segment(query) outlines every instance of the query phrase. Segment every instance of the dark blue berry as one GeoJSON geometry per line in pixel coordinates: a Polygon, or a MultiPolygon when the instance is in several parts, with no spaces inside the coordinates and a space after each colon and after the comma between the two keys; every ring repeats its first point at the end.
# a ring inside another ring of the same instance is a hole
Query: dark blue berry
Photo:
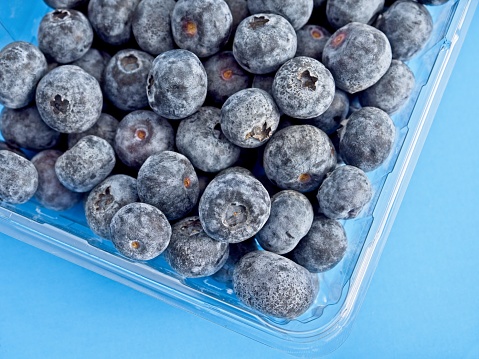
{"type": "Polygon", "coordinates": [[[229,247],[228,243],[220,242],[209,237],[204,231],[198,217],[188,217],[176,223],[172,228],[172,234],[170,242],[165,252],[165,259],[173,269],[181,275],[188,278],[198,278],[212,275],[218,271],[224,264],[228,257],[229,251],[229,247]]]}
{"type": "Polygon", "coordinates": [[[77,8],[81,6],[87,2],[89,0],[44,0],[46,4],[55,9],[66,9],[77,8]]]}
{"type": "Polygon", "coordinates": [[[283,189],[290,189],[302,192],[307,192],[312,191],[318,188],[327,174],[336,166],[336,153],[333,145],[326,134],[314,126],[306,125],[297,125],[288,127],[276,133],[266,146],[263,159],[264,167],[267,176],[273,184],[283,189]]]}
{"type": "Polygon", "coordinates": [[[37,84],[47,71],[47,62],[42,52],[35,46],[29,43],[23,42],[12,42],[4,47],[0,52],[0,104],[6,107],[14,109],[25,107],[34,99],[35,91],[37,84]]]}
{"type": "Polygon", "coordinates": [[[60,64],[64,64],[72,62],[81,58],[90,48],[93,41],[93,30],[87,18],[80,12],[75,10],[59,9],[48,13],[44,16],[40,24],[38,32],[38,41],[40,50],[49,58],[60,64]]]}
{"type": "Polygon", "coordinates": [[[38,175],[37,171],[32,163],[26,159],[18,155],[11,151],[5,150],[0,150],[0,202],[2,201],[14,204],[21,204],[26,202],[35,195],[38,185],[38,175]]]}
{"type": "Polygon", "coordinates": [[[296,32],[297,36],[297,47],[296,56],[304,56],[313,58],[317,60],[322,61],[322,55],[324,47],[331,35],[329,31],[322,27],[317,25],[311,25],[309,24],[304,26],[296,32]]]}
{"type": "Polygon", "coordinates": [[[259,244],[266,250],[279,254],[284,254],[291,251],[308,232],[310,230],[314,215],[312,206],[307,197],[300,193],[295,191],[288,190],[279,192],[271,198],[271,211],[269,219],[256,236],[259,244]]]}
{"type": "Polygon", "coordinates": [[[266,13],[271,13],[280,15],[290,22],[296,31],[297,30],[304,26],[308,21],[312,13],[314,3],[313,0],[248,0],[248,7],[251,14],[266,13]]]}
{"type": "Polygon", "coordinates": [[[138,202],[137,185],[136,179],[126,175],[114,175],[107,178],[93,189],[89,194],[85,203],[85,214],[87,222],[92,231],[103,238],[111,239],[110,226],[111,220],[118,210],[130,203],[138,202]]]}
{"type": "Polygon", "coordinates": [[[196,168],[206,172],[217,172],[229,167],[237,161],[240,155],[240,148],[232,143],[224,136],[220,125],[221,117],[221,111],[213,107],[201,107],[199,111],[187,118],[181,121],[176,136],[176,144],[178,151],[187,157],[196,168]]]}
{"type": "Polygon", "coordinates": [[[449,1],[450,0],[419,0],[420,3],[426,5],[434,5],[432,6],[442,5],[449,1]]]}
{"type": "Polygon", "coordinates": [[[225,0],[229,7],[232,15],[233,20],[232,25],[232,32],[233,34],[241,21],[250,15],[248,7],[248,3],[247,0],[225,0]]]}
{"type": "Polygon", "coordinates": [[[150,156],[141,167],[138,174],[138,194],[142,202],[153,205],[161,210],[170,221],[184,217],[196,205],[199,195],[199,185],[197,176],[193,167],[188,159],[181,154],[170,151],[165,151],[160,153],[150,156]]]}
{"type": "Polygon", "coordinates": [[[41,118],[36,106],[31,106],[16,110],[4,108],[0,115],[0,131],[6,142],[13,146],[33,150],[41,150],[50,148],[56,145],[60,137],[60,133],[54,130],[45,124],[41,118]]]}
{"type": "Polygon", "coordinates": [[[336,82],[336,86],[345,91],[352,94],[363,90],[375,84],[386,72],[390,66],[392,58],[391,47],[387,38],[382,32],[368,25],[359,23],[351,23],[336,31],[328,41],[323,51],[323,63],[331,72],[336,82]]]}
{"type": "Polygon", "coordinates": [[[149,156],[168,150],[173,150],[174,144],[174,133],[173,129],[167,120],[150,111],[141,110],[135,111],[127,115],[120,123],[116,132],[115,143],[115,151],[122,162],[127,166],[139,169],[149,156]]]}
{"type": "Polygon", "coordinates": [[[279,15],[271,14],[256,14],[248,17],[241,22],[237,29],[233,44],[233,52],[236,59],[239,64],[248,71],[255,74],[267,74],[275,71],[284,63],[295,56],[297,48],[297,38],[294,29],[288,21],[279,15]]]}
{"type": "Polygon", "coordinates": [[[113,148],[114,144],[115,137],[119,123],[115,118],[105,113],[101,113],[100,117],[96,123],[89,129],[83,132],[79,133],[70,133],[68,136],[68,148],[72,148],[80,139],[88,135],[93,135],[105,139],[113,148]]]}
{"type": "Polygon", "coordinates": [[[252,87],[253,88],[257,88],[265,91],[272,96],[273,96],[272,85],[273,87],[274,77],[274,73],[273,75],[269,74],[270,75],[255,75],[253,80],[252,87]]]}
{"type": "Polygon", "coordinates": [[[199,215],[203,228],[208,235],[216,240],[231,243],[238,243],[254,236],[263,226],[269,217],[271,204],[269,194],[260,182],[250,175],[235,171],[218,176],[210,182],[200,200],[199,207],[199,215]]]}
{"type": "Polygon", "coordinates": [[[115,166],[115,154],[113,149],[107,141],[98,137],[89,135],[80,139],[76,145],[59,157],[55,165],[55,170],[59,180],[64,186],[73,191],[78,192],[88,192],[107,177],[115,166]]]}
{"type": "Polygon", "coordinates": [[[389,116],[383,111],[379,109],[371,107],[365,107],[353,113],[341,131],[340,138],[340,154],[345,163],[355,166],[366,172],[374,170],[382,164],[388,157],[393,147],[395,139],[396,132],[394,124],[389,116]]]}
{"type": "Polygon", "coordinates": [[[374,20],[377,14],[383,10],[384,6],[384,0],[328,0],[326,9],[326,13],[329,23],[336,29],[340,28],[352,22],[356,22],[360,23],[369,24],[374,20]]]}
{"type": "Polygon", "coordinates": [[[353,166],[346,165],[337,167],[323,182],[317,194],[320,212],[332,219],[348,219],[357,217],[365,206],[368,204],[372,197],[372,188],[369,180],[363,171],[353,166]]]}
{"type": "Polygon", "coordinates": [[[31,161],[38,173],[38,187],[35,193],[35,199],[44,207],[58,211],[63,211],[68,209],[80,202],[83,196],[81,193],[71,191],[62,185],[58,179],[55,172],[55,164],[57,160],[62,154],[62,152],[55,150],[45,150],[34,156],[31,161]]]}
{"type": "Polygon", "coordinates": [[[72,65],[78,66],[91,75],[102,85],[104,81],[104,70],[111,58],[109,54],[103,51],[100,51],[96,49],[90,48],[81,58],[73,62],[72,65]]]}
{"type": "Polygon", "coordinates": [[[100,116],[103,104],[103,97],[98,81],[79,67],[70,65],[66,65],[57,67],[44,76],[38,85],[36,93],[36,102],[38,110],[44,122],[49,126],[57,131],[65,133],[76,133],[85,131],[91,127],[96,123],[100,116]]]}
{"type": "Polygon", "coordinates": [[[235,267],[233,280],[235,293],[244,304],[262,313],[276,317],[292,319],[299,316],[308,310],[315,298],[315,287],[312,274],[304,268],[290,260],[277,254],[266,251],[255,251],[244,255],[235,267]]]}
{"type": "Polygon", "coordinates": [[[167,248],[172,233],[170,224],[163,213],[153,206],[143,203],[131,203],[121,208],[113,217],[110,224],[111,238],[113,243],[118,251],[126,257],[137,260],[149,260],[157,257],[167,248]]]}
{"type": "Polygon", "coordinates": [[[147,93],[150,106],[159,115],[169,119],[180,119],[188,117],[198,110],[203,105],[207,92],[207,77],[205,69],[196,55],[186,50],[172,50],[159,55],[154,61],[147,82],[147,93]]]}

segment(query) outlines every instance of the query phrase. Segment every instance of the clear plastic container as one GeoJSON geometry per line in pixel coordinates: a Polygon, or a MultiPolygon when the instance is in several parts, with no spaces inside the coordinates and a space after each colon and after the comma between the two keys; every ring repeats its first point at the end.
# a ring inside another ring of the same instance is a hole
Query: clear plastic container
{"type": "MultiPolygon", "coordinates": [[[[176,306],[182,308],[272,347],[298,356],[323,355],[337,348],[346,338],[362,302],[431,124],[436,110],[477,5],[477,0],[456,0],[441,6],[429,7],[434,19],[435,28],[432,38],[421,54],[408,63],[416,75],[416,87],[409,101],[393,118],[398,131],[395,149],[387,162],[380,168],[368,174],[374,188],[374,199],[357,220],[343,222],[350,244],[344,259],[332,270],[319,275],[320,291],[312,307],[302,317],[289,321],[268,317],[248,308],[238,301],[233,292],[231,284],[224,284],[211,278],[185,279],[173,272],[162,257],[148,262],[134,262],[118,254],[110,242],[95,236],[87,226],[81,205],[66,212],[55,212],[43,208],[33,200],[23,205],[0,204],[0,231],[6,234],[176,306]]],[[[49,9],[41,0],[22,1],[18,0],[3,0],[0,5],[0,48],[15,40],[36,42],[36,34],[41,18],[49,9]]]]}

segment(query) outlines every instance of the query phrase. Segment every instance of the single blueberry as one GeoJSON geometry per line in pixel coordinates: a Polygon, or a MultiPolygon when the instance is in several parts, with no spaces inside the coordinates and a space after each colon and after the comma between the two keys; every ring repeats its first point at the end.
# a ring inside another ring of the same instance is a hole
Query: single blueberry
{"type": "Polygon", "coordinates": [[[336,82],[336,86],[345,91],[351,94],[361,91],[375,84],[386,72],[390,66],[392,58],[391,47],[387,37],[380,31],[368,25],[359,23],[351,23],[336,31],[327,42],[323,51],[323,63],[331,72],[336,82]]]}
{"type": "Polygon", "coordinates": [[[372,197],[372,188],[369,180],[362,170],[353,166],[346,165],[337,167],[323,182],[317,194],[320,212],[332,219],[348,219],[357,217],[365,206],[368,204],[372,197]]]}
{"type": "Polygon", "coordinates": [[[178,153],[170,151],[166,151],[153,155],[148,158],[141,167],[138,174],[138,194],[142,202],[153,205],[161,210],[166,216],[170,220],[180,219],[193,209],[197,202],[199,197],[199,182],[195,171],[189,160],[184,156],[178,153]]]}
{"type": "Polygon", "coordinates": [[[100,51],[96,49],[90,48],[81,58],[73,62],[72,65],[78,66],[91,75],[102,85],[104,81],[104,70],[111,58],[109,54],[103,51],[100,51]]]}
{"type": "Polygon", "coordinates": [[[245,148],[253,148],[261,146],[266,143],[275,132],[279,123],[280,115],[278,108],[272,97],[266,92],[260,89],[250,88],[238,92],[227,99],[221,110],[221,128],[226,138],[236,145],[245,148]]]}
{"type": "Polygon", "coordinates": [[[220,106],[226,101],[228,97],[241,90],[248,88],[250,83],[250,74],[245,71],[236,61],[231,51],[226,51],[214,55],[204,62],[204,67],[207,75],[208,83],[208,89],[207,98],[213,103],[220,106]]]}
{"type": "Polygon", "coordinates": [[[288,127],[276,133],[266,146],[263,159],[264,168],[267,176],[273,184],[283,189],[290,189],[302,192],[309,192],[318,188],[327,174],[336,166],[336,152],[333,145],[326,134],[314,126],[306,125],[297,125],[288,127]]]}
{"type": "Polygon", "coordinates": [[[139,169],[149,156],[168,150],[169,151],[173,150],[175,140],[174,135],[174,131],[168,121],[151,111],[140,110],[132,112],[123,118],[118,127],[115,139],[115,151],[122,162],[127,166],[139,169]]]}
{"type": "Polygon", "coordinates": [[[296,31],[297,37],[297,46],[296,57],[300,56],[304,56],[313,58],[320,61],[322,60],[322,56],[323,50],[327,42],[331,35],[329,31],[322,27],[321,26],[308,24],[304,26],[300,29],[296,31]]]}
{"type": "Polygon", "coordinates": [[[224,264],[228,257],[229,251],[229,247],[228,243],[220,242],[209,237],[204,231],[201,225],[199,218],[195,216],[186,218],[173,225],[171,240],[165,252],[165,259],[173,269],[181,275],[188,278],[196,278],[210,276],[217,272],[224,264]]]}
{"type": "Polygon", "coordinates": [[[89,135],[84,137],[78,141],[76,145],[59,157],[55,165],[55,170],[59,180],[64,186],[73,191],[78,192],[88,192],[107,177],[115,166],[115,154],[113,149],[109,143],[105,140],[96,136],[89,135]]]}
{"type": "Polygon", "coordinates": [[[168,246],[172,232],[170,224],[163,213],[153,206],[143,203],[131,203],[121,208],[113,217],[110,225],[111,239],[117,250],[126,257],[137,260],[150,260],[160,255],[168,246]]]}
{"type": "Polygon", "coordinates": [[[116,212],[126,205],[131,203],[138,202],[137,185],[136,179],[126,175],[114,175],[109,177],[95,187],[89,194],[85,203],[85,214],[87,222],[92,231],[103,238],[111,239],[110,226],[111,221],[116,212]]]}
{"type": "Polygon", "coordinates": [[[86,16],[77,10],[59,9],[48,13],[44,16],[40,24],[38,32],[38,41],[40,50],[49,58],[61,64],[69,63],[79,59],[89,50],[93,41],[93,30],[86,16]]]}
{"type": "Polygon", "coordinates": [[[199,207],[199,215],[203,228],[208,235],[216,240],[231,243],[238,243],[254,236],[264,225],[269,217],[271,204],[269,194],[260,182],[252,176],[236,171],[218,176],[210,182],[200,200],[199,207]]]}
{"type": "Polygon", "coordinates": [[[257,88],[266,91],[269,95],[273,96],[273,90],[272,90],[274,79],[274,74],[269,74],[265,75],[255,75],[253,79],[252,86],[250,87],[255,88],[257,88]]]}
{"type": "Polygon", "coordinates": [[[100,116],[103,104],[103,98],[100,86],[96,79],[77,66],[66,65],[57,67],[44,76],[39,83],[36,92],[36,102],[38,110],[44,122],[56,131],[66,133],[76,133],[85,131],[91,127],[96,123],[100,116]]]}
{"type": "Polygon", "coordinates": [[[175,45],[172,37],[170,16],[176,4],[175,0],[142,0],[138,5],[133,15],[132,24],[132,28],[133,34],[137,42],[141,49],[153,55],[157,55],[164,52],[174,49],[175,45]]]}
{"type": "Polygon", "coordinates": [[[55,164],[58,158],[62,155],[62,151],[52,150],[44,150],[33,157],[31,161],[38,173],[38,187],[34,197],[41,205],[47,208],[58,211],[63,211],[68,209],[80,202],[83,196],[81,193],[71,191],[62,185],[58,179],[55,172],[55,164]]]}
{"type": "Polygon", "coordinates": [[[266,250],[279,254],[284,254],[290,252],[310,230],[314,216],[313,208],[307,197],[296,191],[287,190],[279,192],[271,198],[271,211],[269,219],[261,230],[256,235],[259,244],[266,250]]]}
{"type": "Polygon", "coordinates": [[[225,1],[229,7],[232,15],[233,20],[232,25],[232,33],[234,33],[240,22],[244,19],[250,15],[248,7],[248,3],[247,0],[225,0],[225,1]]]}
{"type": "Polygon", "coordinates": [[[26,106],[34,99],[36,86],[40,80],[47,72],[47,62],[42,52],[35,46],[29,43],[23,42],[12,42],[4,47],[0,52],[0,79],[1,83],[0,90],[0,104],[6,107],[14,109],[18,109],[26,106]]]}
{"type": "Polygon", "coordinates": [[[295,56],[297,48],[297,37],[294,29],[288,21],[279,15],[271,14],[256,14],[248,17],[241,22],[237,29],[233,43],[233,53],[237,61],[243,68],[252,73],[257,74],[267,74],[275,71],[284,63],[295,56]]]}
{"type": "Polygon", "coordinates": [[[240,300],[246,305],[267,315],[281,318],[294,319],[307,311],[314,301],[316,292],[313,277],[306,269],[290,260],[277,254],[266,251],[253,251],[242,257],[235,267],[233,278],[234,291],[240,300]]]}
{"type": "Polygon", "coordinates": [[[431,15],[425,6],[413,1],[402,1],[397,1],[382,14],[377,19],[375,26],[386,35],[391,45],[393,58],[399,60],[406,61],[410,59],[420,51],[427,43],[433,31],[433,20],[431,15]]]}
{"type": "Polygon", "coordinates": [[[290,22],[296,31],[297,30],[304,26],[308,21],[311,16],[314,4],[313,0],[248,0],[248,7],[251,14],[266,13],[271,13],[280,15],[290,22]]]}
{"type": "Polygon", "coordinates": [[[127,49],[120,51],[112,57],[105,69],[104,75],[105,79],[103,88],[106,97],[119,109],[126,111],[138,110],[148,106],[148,98],[145,89],[146,88],[148,75],[151,69],[153,57],[145,52],[137,50],[127,49]]]}
{"type": "Polygon", "coordinates": [[[276,73],[273,84],[273,96],[280,109],[287,115],[299,119],[308,119],[316,117],[324,113],[329,107],[333,101],[335,89],[335,85],[333,77],[329,71],[322,63],[310,57],[295,57],[284,64],[276,73]]]}
{"type": "Polygon", "coordinates": [[[154,111],[161,116],[170,119],[180,119],[188,117],[197,111],[204,103],[207,93],[207,77],[205,69],[196,55],[186,50],[172,50],[159,55],[154,61],[147,82],[147,93],[149,104],[154,111]]]}
{"type": "Polygon", "coordinates": [[[392,150],[394,144],[396,133],[394,124],[390,117],[382,110],[372,107],[364,107],[351,115],[340,133],[340,154],[345,163],[355,166],[366,172],[371,171],[379,167],[387,158],[392,150]]]}
{"type": "Polygon", "coordinates": [[[122,45],[129,41],[132,36],[132,20],[133,14],[140,0],[89,0],[88,9],[88,17],[95,32],[104,42],[113,45],[122,45]]]}
{"type": "Polygon", "coordinates": [[[16,110],[4,108],[0,115],[0,132],[7,143],[16,147],[20,147],[31,150],[41,150],[50,148],[55,146],[59,142],[60,133],[54,130],[45,124],[41,118],[35,105],[16,110]]]}
{"type": "Polygon", "coordinates": [[[0,202],[2,201],[14,204],[23,204],[33,197],[38,187],[38,174],[36,169],[30,161],[11,151],[5,150],[0,150],[0,202]]]}
{"type": "Polygon", "coordinates": [[[92,127],[85,131],[80,133],[72,133],[68,134],[68,149],[72,148],[80,139],[88,135],[93,135],[105,139],[113,148],[116,133],[118,128],[119,124],[118,120],[111,116],[105,113],[101,113],[100,117],[96,123],[92,127]]]}
{"type": "Polygon", "coordinates": [[[384,0],[328,0],[326,10],[327,18],[332,27],[336,29],[340,28],[352,22],[356,22],[360,23],[369,24],[373,22],[378,13],[382,11],[384,7],[384,0]]]}
{"type": "Polygon", "coordinates": [[[190,160],[194,167],[206,172],[217,172],[229,167],[237,161],[240,155],[240,148],[229,141],[223,134],[220,123],[221,121],[221,111],[213,107],[201,107],[199,111],[187,118],[181,121],[176,136],[176,144],[178,151],[184,155],[190,160]]]}

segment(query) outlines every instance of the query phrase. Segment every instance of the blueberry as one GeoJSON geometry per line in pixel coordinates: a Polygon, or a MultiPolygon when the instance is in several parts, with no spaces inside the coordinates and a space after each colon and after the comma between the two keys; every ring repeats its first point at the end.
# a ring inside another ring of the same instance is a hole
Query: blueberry
{"type": "Polygon", "coordinates": [[[87,222],[92,231],[103,238],[111,239],[110,226],[113,216],[123,207],[131,203],[138,202],[137,185],[136,179],[126,175],[114,175],[107,178],[93,189],[89,194],[85,203],[85,214],[87,222]]]}
{"type": "Polygon", "coordinates": [[[332,219],[348,219],[357,217],[365,206],[368,204],[372,197],[372,188],[368,178],[362,170],[353,166],[346,165],[337,167],[323,182],[317,194],[320,212],[332,219]]]}
{"type": "Polygon", "coordinates": [[[46,4],[55,9],[66,9],[77,8],[81,6],[87,2],[89,0],[44,0],[46,4]]]}
{"type": "Polygon", "coordinates": [[[100,116],[103,104],[103,96],[98,81],[79,67],[70,65],[66,65],[57,67],[43,77],[39,83],[36,92],[36,101],[38,110],[44,122],[49,126],[57,131],[65,133],[76,133],[85,131],[94,125],[100,116]]]}
{"type": "Polygon", "coordinates": [[[276,73],[273,84],[273,96],[280,109],[287,115],[300,119],[307,119],[317,117],[326,111],[333,101],[335,88],[334,80],[330,72],[317,60],[307,57],[296,57],[285,63],[276,73]]]}
{"type": "Polygon", "coordinates": [[[336,86],[343,90],[352,94],[363,90],[375,84],[386,72],[389,68],[392,60],[391,47],[388,40],[384,34],[371,26],[359,23],[350,23],[335,32],[328,41],[323,51],[323,63],[331,72],[336,82],[336,86]]]}
{"type": "Polygon", "coordinates": [[[396,2],[386,11],[378,17],[375,26],[387,36],[391,45],[393,58],[404,61],[408,60],[420,51],[425,46],[431,35],[433,28],[433,20],[427,8],[423,5],[413,1],[401,1],[396,2]]]}
{"type": "Polygon", "coordinates": [[[21,204],[27,202],[36,192],[38,185],[38,173],[34,166],[30,161],[11,151],[5,150],[0,150],[0,202],[2,201],[14,204],[21,204]]]}
{"type": "Polygon", "coordinates": [[[118,251],[126,257],[137,260],[149,260],[157,257],[167,248],[172,233],[170,224],[163,213],[153,206],[143,203],[131,203],[121,208],[112,218],[110,227],[112,241],[118,251]]]}
{"type": "Polygon", "coordinates": [[[442,5],[449,1],[450,0],[419,0],[420,3],[426,5],[432,5],[436,6],[438,5],[442,5]]]}
{"type": "Polygon", "coordinates": [[[205,233],[201,225],[199,218],[195,216],[186,218],[176,223],[172,228],[172,234],[170,242],[165,252],[165,259],[173,269],[181,275],[188,278],[196,278],[209,276],[217,272],[224,264],[228,258],[229,248],[228,243],[220,242],[212,239],[205,233]]]}
{"type": "Polygon", "coordinates": [[[127,111],[137,110],[148,106],[148,98],[145,89],[149,72],[150,72],[153,60],[152,56],[143,51],[127,49],[128,50],[122,50],[113,56],[107,65],[104,72],[105,82],[103,87],[105,95],[117,108],[127,111]]]}
{"type": "Polygon", "coordinates": [[[314,7],[315,9],[320,7],[325,4],[326,4],[326,0],[314,0],[314,7]]]}
{"type": "Polygon", "coordinates": [[[223,266],[212,276],[216,280],[224,283],[233,281],[233,275],[236,265],[241,258],[248,253],[257,250],[258,248],[254,239],[252,238],[245,241],[237,243],[229,243],[229,254],[227,259],[223,266]]]}
{"type": "Polygon", "coordinates": [[[345,163],[355,166],[366,172],[374,170],[382,164],[388,157],[393,147],[395,139],[396,132],[394,124],[389,116],[383,111],[379,109],[371,107],[365,107],[353,113],[342,130],[340,136],[340,153],[345,163]]]}
{"type": "Polygon", "coordinates": [[[121,45],[129,41],[132,36],[132,31],[131,27],[133,14],[140,0],[90,0],[88,7],[88,17],[94,30],[101,40],[112,45],[121,45]]]}
{"type": "Polygon", "coordinates": [[[232,25],[232,31],[234,32],[238,26],[241,21],[250,15],[248,7],[248,3],[247,0],[225,0],[229,7],[232,15],[233,20],[232,25]]]}
{"type": "Polygon", "coordinates": [[[171,15],[171,25],[173,37],[176,43],[180,48],[188,50],[192,52],[199,57],[208,57],[218,52],[228,41],[232,28],[233,18],[230,9],[224,0],[178,0],[171,15]]]}
{"type": "Polygon", "coordinates": [[[115,166],[115,154],[113,148],[105,139],[90,135],[80,139],[76,145],[59,157],[55,165],[55,170],[59,180],[64,186],[73,191],[78,192],[88,192],[107,177],[115,166]]]}
{"type": "Polygon", "coordinates": [[[297,48],[297,38],[294,29],[288,21],[279,15],[271,14],[256,14],[248,17],[241,22],[237,29],[233,44],[233,52],[237,61],[243,68],[252,73],[257,74],[267,74],[275,71],[284,63],[295,56],[297,48]]]}
{"type": "Polygon", "coordinates": [[[164,52],[174,49],[174,41],[172,36],[171,27],[170,16],[176,3],[174,0],[142,0],[138,5],[133,15],[132,24],[132,28],[133,34],[137,42],[141,49],[153,55],[157,55],[164,52]]]}
{"type": "Polygon", "coordinates": [[[305,25],[300,29],[296,31],[297,37],[297,47],[296,56],[304,56],[313,58],[321,61],[324,47],[331,35],[329,31],[322,27],[317,25],[305,25]]]}
{"type": "Polygon", "coordinates": [[[81,58],[73,62],[72,65],[78,66],[91,75],[102,85],[104,81],[104,70],[111,58],[109,54],[103,51],[100,51],[96,49],[90,48],[81,58]]]}
{"type": "Polygon", "coordinates": [[[37,201],[44,207],[58,211],[63,211],[68,209],[80,202],[83,194],[71,191],[62,185],[57,178],[55,171],[55,164],[58,158],[62,155],[62,151],[52,150],[44,150],[33,157],[31,161],[38,173],[38,188],[34,195],[37,201]]]}
{"type": "Polygon", "coordinates": [[[26,155],[19,149],[12,146],[11,146],[5,142],[0,140],[0,151],[3,150],[9,151],[14,153],[24,158],[26,158],[26,155]]]}
{"type": "Polygon", "coordinates": [[[302,192],[308,192],[317,189],[320,185],[328,172],[329,172],[336,166],[336,153],[333,145],[326,134],[314,126],[306,125],[297,125],[283,129],[275,134],[266,146],[263,159],[264,167],[267,176],[273,184],[283,189],[290,189],[302,192]]]}
{"type": "Polygon", "coordinates": [[[243,256],[236,266],[233,278],[234,290],[239,299],[246,305],[262,313],[276,317],[292,319],[297,317],[306,312],[315,299],[315,287],[312,276],[307,270],[294,262],[277,254],[266,251],[254,251],[243,256]]]}
{"type": "Polygon", "coordinates": [[[280,119],[280,113],[272,97],[265,91],[259,89],[249,88],[236,93],[230,97],[224,104],[221,110],[221,128],[226,138],[238,146],[245,148],[253,148],[261,146],[266,143],[276,130],[280,119]]]}
{"type": "Polygon", "coordinates": [[[199,111],[187,118],[181,121],[176,136],[176,144],[178,151],[187,157],[196,168],[206,172],[217,172],[229,167],[237,161],[240,155],[240,148],[233,144],[224,136],[220,125],[221,117],[221,111],[213,107],[201,107],[199,111]]]}
{"type": "Polygon", "coordinates": [[[356,22],[360,23],[369,24],[374,20],[377,14],[383,10],[384,6],[384,0],[328,0],[326,10],[327,19],[331,25],[336,29],[340,28],[352,22],[356,22]]]}
{"type": "Polygon", "coordinates": [[[170,151],[165,151],[160,153],[150,156],[141,167],[138,174],[138,193],[141,201],[153,205],[161,210],[170,221],[184,217],[196,204],[199,196],[199,184],[197,176],[193,167],[188,159],[181,154],[170,151]]]}
{"type": "Polygon", "coordinates": [[[171,50],[160,55],[154,60],[151,71],[148,77],[147,88],[148,101],[152,109],[159,115],[169,119],[181,119],[190,116],[202,106],[205,100],[207,92],[207,77],[205,69],[197,57],[192,53],[186,50],[171,50]]]}
{"type": "Polygon", "coordinates": [[[312,125],[320,129],[329,135],[335,132],[340,126],[341,122],[345,120],[349,112],[349,100],[348,95],[344,92],[338,89],[336,89],[333,101],[329,107],[324,113],[317,117],[313,118],[309,120],[301,121],[307,124],[312,125]]]}
{"type": "Polygon", "coordinates": [[[296,31],[297,30],[304,26],[308,21],[312,13],[314,3],[313,0],[248,0],[248,7],[251,14],[266,13],[271,13],[280,15],[290,22],[296,31]]]}
{"type": "Polygon", "coordinates": [[[313,208],[307,197],[300,193],[295,191],[288,190],[279,192],[271,198],[271,211],[270,216],[264,227],[258,233],[256,237],[260,245],[267,250],[279,254],[284,254],[291,251],[308,232],[310,229],[314,218],[313,208]]]}
{"type": "Polygon", "coordinates": [[[49,58],[61,64],[65,64],[80,59],[90,48],[93,41],[93,30],[87,18],[81,12],[74,10],[60,9],[47,13],[43,18],[40,24],[38,32],[38,41],[40,50],[49,58]]]}
{"type": "Polygon", "coordinates": [[[34,99],[35,91],[37,84],[47,71],[47,62],[42,52],[35,46],[29,43],[23,42],[14,42],[5,46],[0,52],[0,81],[2,85],[0,87],[0,103],[6,107],[14,109],[25,107],[34,99]]]}
{"type": "Polygon", "coordinates": [[[217,176],[218,177],[224,174],[233,173],[240,173],[246,175],[253,176],[252,172],[249,170],[243,167],[239,166],[233,166],[225,169],[218,173],[217,176]]]}
{"type": "Polygon", "coordinates": [[[105,113],[101,113],[100,117],[96,123],[89,129],[83,132],[79,133],[72,133],[68,135],[68,149],[72,148],[80,139],[88,135],[93,135],[105,139],[113,148],[116,133],[119,124],[117,120],[113,117],[105,113]]]}
{"type": "Polygon", "coordinates": [[[267,75],[255,75],[253,79],[252,88],[257,88],[266,91],[269,95],[273,96],[272,86],[273,86],[274,79],[274,75],[269,74],[267,75]]]}
{"type": "Polygon", "coordinates": [[[390,114],[398,110],[407,100],[411,94],[415,84],[415,78],[413,73],[406,64],[398,60],[393,60],[389,69],[383,77],[373,86],[360,93],[360,99],[361,105],[365,107],[368,106],[376,107],[390,114]]]}
{"type": "Polygon", "coordinates": [[[117,130],[115,140],[115,151],[122,162],[127,166],[139,169],[149,156],[168,150],[173,150],[174,142],[174,133],[173,129],[167,120],[150,111],[141,110],[132,112],[125,117],[120,123],[117,130]]]}
{"type": "Polygon", "coordinates": [[[250,76],[236,61],[231,51],[224,51],[213,56],[203,63],[207,75],[208,83],[208,89],[207,98],[213,103],[220,106],[225,102],[228,97],[241,90],[248,88],[250,83],[250,76]]]}
{"type": "Polygon", "coordinates": [[[347,249],[347,239],[345,231],[343,227],[338,221],[321,216],[315,217],[310,230],[294,249],[288,256],[295,262],[307,269],[313,273],[318,273],[328,271],[337,265],[343,258],[347,249]]]}
{"type": "Polygon", "coordinates": [[[39,114],[36,106],[31,106],[16,110],[4,108],[0,115],[0,131],[6,142],[13,146],[33,150],[41,150],[50,148],[56,145],[60,137],[60,133],[52,129],[44,123],[39,114]]]}
{"type": "Polygon", "coordinates": [[[231,243],[238,243],[254,236],[263,226],[269,217],[271,204],[269,194],[260,182],[250,175],[236,171],[220,175],[211,181],[200,200],[199,207],[199,215],[203,228],[208,235],[216,240],[231,243]]]}

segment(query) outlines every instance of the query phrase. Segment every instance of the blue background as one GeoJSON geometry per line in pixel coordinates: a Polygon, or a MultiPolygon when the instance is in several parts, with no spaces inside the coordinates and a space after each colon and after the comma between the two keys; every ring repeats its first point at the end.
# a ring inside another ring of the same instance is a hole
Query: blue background
{"type": "MultiPolygon", "coordinates": [[[[363,305],[346,342],[337,351],[324,358],[479,358],[479,194],[479,11],[474,19],[413,176],[363,305]]],[[[290,358],[289,356],[154,299],[13,239],[0,234],[0,358],[146,358],[157,357],[180,358],[224,358],[290,358]]]]}

